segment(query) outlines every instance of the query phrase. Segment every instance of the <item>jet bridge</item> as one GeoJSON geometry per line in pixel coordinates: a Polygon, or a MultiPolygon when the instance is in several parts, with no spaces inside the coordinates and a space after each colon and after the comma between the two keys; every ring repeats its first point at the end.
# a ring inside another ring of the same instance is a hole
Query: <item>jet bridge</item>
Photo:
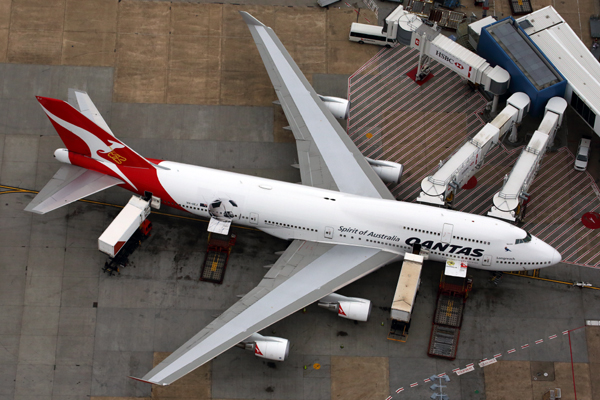
{"type": "Polygon", "coordinates": [[[493,198],[493,206],[487,215],[511,221],[521,221],[525,218],[526,207],[530,197],[528,190],[538,171],[542,159],[546,151],[553,143],[556,132],[562,123],[563,116],[568,103],[561,97],[554,97],[548,101],[545,110],[545,115],[538,129],[534,133],[526,148],[522,152],[509,175],[505,177],[505,181],[501,191],[495,194],[493,198]]]}
{"type": "Polygon", "coordinates": [[[434,175],[426,177],[421,183],[422,190],[417,200],[420,202],[443,206],[451,206],[458,189],[465,185],[482,165],[489,150],[501,140],[506,133],[511,132],[514,136],[516,132],[516,124],[519,124],[524,116],[528,111],[530,100],[525,93],[517,92],[510,97],[505,108],[492,122],[487,124],[479,131],[477,135],[468,141],[460,148],[444,163],[440,162],[440,167],[434,175]]]}
{"type": "Polygon", "coordinates": [[[382,31],[382,35],[399,43],[416,49],[420,51],[416,80],[424,79],[429,73],[430,61],[435,60],[445,67],[449,68],[464,78],[476,84],[480,85],[487,91],[497,96],[503,94],[507,91],[510,81],[510,75],[506,70],[499,66],[492,67],[485,59],[453,41],[442,34],[436,29],[425,25],[417,15],[405,11],[402,6],[399,6],[386,17],[382,31]]]}

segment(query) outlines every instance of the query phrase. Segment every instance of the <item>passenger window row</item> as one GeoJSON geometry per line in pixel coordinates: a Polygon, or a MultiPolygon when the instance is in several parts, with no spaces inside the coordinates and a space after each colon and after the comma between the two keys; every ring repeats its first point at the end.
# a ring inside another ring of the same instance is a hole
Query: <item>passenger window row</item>
{"type": "Polygon", "coordinates": [[[442,233],[425,230],[415,228],[404,226],[403,229],[412,231],[422,233],[439,236],[441,236],[441,234],[442,233]]]}
{"type": "Polygon", "coordinates": [[[484,241],[468,238],[463,237],[453,236],[454,239],[462,240],[472,242],[481,244],[490,245],[490,242],[484,241]]]}
{"type": "Polygon", "coordinates": [[[268,220],[265,220],[266,225],[267,224],[285,227],[303,230],[315,232],[318,232],[318,230],[305,227],[298,226],[294,225],[286,224],[268,220]]]}

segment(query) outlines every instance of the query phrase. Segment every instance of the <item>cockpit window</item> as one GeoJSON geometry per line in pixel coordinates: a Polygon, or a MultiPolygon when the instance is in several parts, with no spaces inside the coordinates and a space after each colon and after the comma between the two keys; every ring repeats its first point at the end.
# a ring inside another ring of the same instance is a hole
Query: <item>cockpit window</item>
{"type": "Polygon", "coordinates": [[[532,237],[530,233],[528,232],[526,232],[526,237],[522,239],[516,239],[515,244],[527,243],[531,241],[532,237]]]}

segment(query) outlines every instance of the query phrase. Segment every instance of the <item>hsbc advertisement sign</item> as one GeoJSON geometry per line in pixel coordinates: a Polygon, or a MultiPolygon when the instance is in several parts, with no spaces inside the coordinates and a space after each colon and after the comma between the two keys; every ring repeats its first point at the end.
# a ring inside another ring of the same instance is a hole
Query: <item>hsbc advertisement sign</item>
{"type": "Polygon", "coordinates": [[[433,44],[431,44],[431,50],[428,54],[440,63],[456,72],[460,75],[466,78],[471,78],[472,71],[472,67],[468,65],[464,64],[462,60],[457,59],[453,56],[446,52],[442,50],[433,44]]]}

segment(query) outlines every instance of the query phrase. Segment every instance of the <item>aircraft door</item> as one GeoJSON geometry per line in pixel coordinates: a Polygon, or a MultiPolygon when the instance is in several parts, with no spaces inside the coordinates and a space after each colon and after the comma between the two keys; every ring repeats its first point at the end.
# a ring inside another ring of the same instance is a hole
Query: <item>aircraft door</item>
{"type": "Polygon", "coordinates": [[[256,213],[250,213],[250,223],[253,224],[257,225],[258,223],[258,214],[256,213]]]}
{"type": "Polygon", "coordinates": [[[491,266],[491,262],[492,256],[488,255],[487,255],[483,257],[482,264],[484,266],[491,266]]]}
{"type": "Polygon", "coordinates": [[[442,243],[451,243],[453,229],[453,225],[451,224],[444,224],[443,226],[442,235],[441,239],[442,243]]]}
{"type": "Polygon", "coordinates": [[[333,233],[334,229],[331,227],[325,227],[324,232],[324,234],[325,238],[330,239],[334,238],[333,237],[333,233]]]}

